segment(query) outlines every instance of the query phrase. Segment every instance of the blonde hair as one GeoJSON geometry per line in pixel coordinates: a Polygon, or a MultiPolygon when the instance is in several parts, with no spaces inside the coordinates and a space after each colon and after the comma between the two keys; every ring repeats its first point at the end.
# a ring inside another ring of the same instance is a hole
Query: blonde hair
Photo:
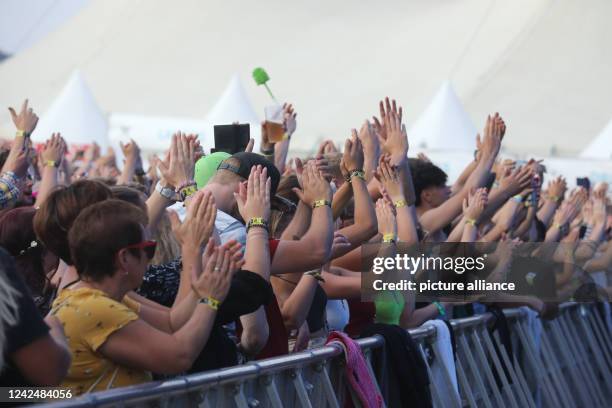
{"type": "Polygon", "coordinates": [[[157,246],[155,255],[151,262],[154,265],[159,265],[168,263],[179,258],[181,251],[180,245],[172,231],[170,220],[166,211],[164,211],[157,228],[156,236],[157,246]]]}

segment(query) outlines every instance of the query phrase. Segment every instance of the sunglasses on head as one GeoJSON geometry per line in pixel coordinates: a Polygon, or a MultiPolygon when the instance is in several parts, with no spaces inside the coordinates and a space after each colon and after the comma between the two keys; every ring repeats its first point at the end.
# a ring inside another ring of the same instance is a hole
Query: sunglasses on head
{"type": "Polygon", "coordinates": [[[135,244],[129,245],[121,249],[137,249],[144,250],[145,253],[148,259],[150,260],[154,257],[156,249],[157,242],[153,240],[148,240],[135,244]]]}

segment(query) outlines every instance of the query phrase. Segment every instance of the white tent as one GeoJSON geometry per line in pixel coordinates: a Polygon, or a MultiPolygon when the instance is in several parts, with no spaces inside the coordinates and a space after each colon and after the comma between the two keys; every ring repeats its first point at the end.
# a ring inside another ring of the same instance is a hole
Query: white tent
{"type": "Polygon", "coordinates": [[[110,145],[107,137],[108,127],[107,118],[97,104],[92,93],[88,87],[78,69],[71,76],[59,95],[53,102],[41,118],[33,135],[34,142],[42,142],[49,138],[53,132],[60,132],[69,145],[85,145],[96,141],[103,149],[110,145]]]}
{"type": "Polygon", "coordinates": [[[580,157],[587,158],[612,159],[612,118],[606,126],[597,137],[594,138],[585,149],[581,152],[580,157]]]}
{"type": "Polygon", "coordinates": [[[408,134],[411,145],[417,148],[424,148],[434,150],[446,150],[473,151],[475,147],[475,138],[477,130],[456,94],[450,82],[445,81],[429,105],[412,127],[408,134]]]}
{"type": "Polygon", "coordinates": [[[208,114],[205,119],[208,124],[208,133],[200,137],[202,145],[206,151],[214,146],[214,125],[222,125],[237,122],[250,125],[250,136],[255,139],[255,145],[254,152],[258,152],[259,148],[261,132],[261,122],[246,92],[238,74],[234,74],[221,96],[208,114]]]}

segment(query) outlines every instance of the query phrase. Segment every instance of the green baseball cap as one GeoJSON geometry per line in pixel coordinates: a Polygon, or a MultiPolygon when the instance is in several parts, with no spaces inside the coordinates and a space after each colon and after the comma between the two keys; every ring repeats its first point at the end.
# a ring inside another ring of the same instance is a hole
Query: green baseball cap
{"type": "Polygon", "coordinates": [[[202,188],[207,184],[211,177],[215,174],[220,163],[232,156],[228,153],[224,152],[216,152],[209,155],[202,157],[196,162],[195,167],[195,174],[194,176],[198,189],[202,188]]]}

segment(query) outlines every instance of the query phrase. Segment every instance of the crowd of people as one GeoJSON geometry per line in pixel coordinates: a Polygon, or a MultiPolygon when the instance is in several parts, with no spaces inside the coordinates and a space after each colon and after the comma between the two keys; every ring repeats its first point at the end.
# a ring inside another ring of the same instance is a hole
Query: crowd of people
{"type": "Polygon", "coordinates": [[[272,144],[266,123],[262,124],[261,152],[252,152],[252,141],[244,152],[204,154],[196,135],[176,132],[166,155],[148,157],[149,169],[144,169],[139,145],[132,141],[120,146],[125,160],[120,168],[112,148],[103,153],[97,144],[70,149],[60,134],[52,134],[45,144],[34,147],[29,136],[35,131],[38,118],[26,100],[19,111],[9,108],[17,135],[0,151],[0,386],[68,386],[77,395],[230,366],[323,345],[330,331],[342,331],[354,338],[372,334],[383,327],[415,328],[432,319],[448,319],[505,307],[527,306],[545,318],[556,316],[558,303],[571,298],[588,282],[596,282],[592,296],[607,299],[611,291],[607,271],[612,271],[611,212],[606,183],[569,190],[562,176],[547,181],[545,163],[533,159],[523,162],[498,157],[507,125],[498,113],[487,117],[473,159],[451,186],[444,171],[424,155],[409,159],[409,141],[400,106],[387,98],[379,103],[377,115],[352,131],[340,150],[332,141],[324,141],[311,157],[288,159],[289,146],[298,126],[294,106],[284,104],[284,140],[272,144]],[[489,281],[523,274],[538,287],[554,293],[556,301],[545,301],[534,294],[501,294],[492,299],[418,301],[410,291],[382,291],[374,301],[363,301],[361,294],[368,271],[362,268],[362,250],[366,244],[379,244],[381,253],[392,257],[400,245],[446,242],[472,244],[476,250],[488,254],[489,281]],[[523,267],[525,256],[549,259],[546,267],[523,267]],[[556,246],[524,246],[520,243],[560,243],[556,246]]]}

